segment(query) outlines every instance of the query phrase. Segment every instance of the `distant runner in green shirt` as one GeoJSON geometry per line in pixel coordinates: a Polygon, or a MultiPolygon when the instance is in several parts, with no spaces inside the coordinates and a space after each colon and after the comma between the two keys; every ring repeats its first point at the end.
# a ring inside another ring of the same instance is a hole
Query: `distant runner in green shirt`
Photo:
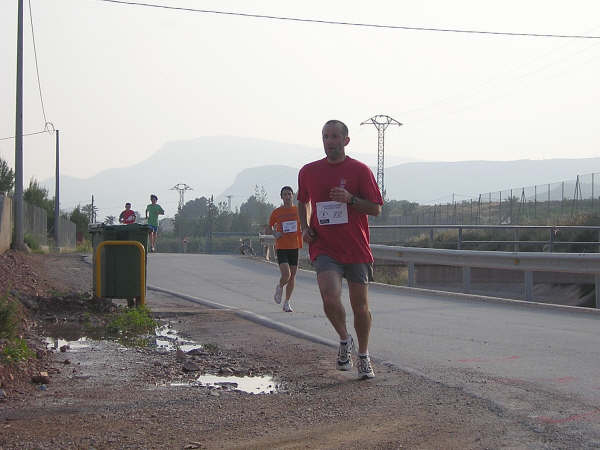
{"type": "Polygon", "coordinates": [[[150,197],[151,203],[147,207],[145,213],[146,217],[148,220],[148,224],[151,228],[150,237],[150,242],[151,252],[155,252],[155,247],[156,239],[158,228],[158,215],[164,215],[164,211],[161,206],[156,203],[158,199],[156,195],[152,194],[150,197]]]}

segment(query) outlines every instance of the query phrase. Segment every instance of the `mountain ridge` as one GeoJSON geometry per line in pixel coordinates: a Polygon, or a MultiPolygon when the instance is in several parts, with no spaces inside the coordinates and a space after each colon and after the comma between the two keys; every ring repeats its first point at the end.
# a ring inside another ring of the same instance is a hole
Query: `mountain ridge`
{"type": "MultiPolygon", "coordinates": [[[[185,183],[194,189],[185,192],[185,200],[213,195],[217,201],[228,201],[227,196],[231,196],[231,205],[235,208],[253,194],[257,185],[265,187],[270,202],[279,205],[279,189],[284,185],[296,187],[299,168],[305,163],[325,157],[321,149],[252,138],[211,136],[194,139],[168,142],[145,160],[127,167],[106,169],[86,179],[61,175],[61,209],[69,210],[78,205],[90,204],[92,194],[99,209],[99,220],[108,215],[118,215],[126,201],[133,203],[133,209],[143,212],[151,194],[156,194],[168,217],[177,212],[179,193],[172,188],[179,183],[185,183]]],[[[573,179],[579,174],[600,172],[600,158],[558,158],[541,160],[524,159],[509,161],[474,160],[470,161],[411,161],[385,167],[384,179],[387,198],[420,202],[449,201],[453,193],[462,196],[573,179]]],[[[368,164],[375,174],[376,155],[357,154],[349,149],[347,154],[368,164]]],[[[52,194],[54,190],[54,178],[49,178],[40,182],[52,194]]]]}

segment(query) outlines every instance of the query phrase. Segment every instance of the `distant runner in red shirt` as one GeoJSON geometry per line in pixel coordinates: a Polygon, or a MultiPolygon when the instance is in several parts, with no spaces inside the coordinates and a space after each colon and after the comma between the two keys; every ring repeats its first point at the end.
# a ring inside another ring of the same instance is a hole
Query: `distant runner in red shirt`
{"type": "Polygon", "coordinates": [[[298,181],[298,208],[303,240],[309,244],[309,254],[317,273],[317,279],[323,302],[325,313],[340,337],[337,364],[337,370],[350,370],[353,364],[352,357],[354,342],[346,327],[346,313],[341,301],[342,277],[347,279],[351,306],[354,314],[354,325],[358,342],[358,355],[357,366],[359,379],[373,378],[374,374],[368,352],[368,344],[372,318],[368,304],[368,283],[373,280],[373,258],[369,245],[369,232],[367,215],[376,216],[380,214],[383,200],[372,172],[366,165],[345,155],[345,148],[350,140],[347,126],[339,120],[330,120],[322,128],[322,137],[326,158],[305,165],[300,171],[298,181]],[[310,219],[308,216],[310,203],[310,219]]]}
{"type": "Polygon", "coordinates": [[[119,219],[119,223],[127,224],[131,224],[136,222],[136,216],[135,211],[131,210],[131,203],[127,202],[125,205],[125,210],[120,213],[119,219]]]}

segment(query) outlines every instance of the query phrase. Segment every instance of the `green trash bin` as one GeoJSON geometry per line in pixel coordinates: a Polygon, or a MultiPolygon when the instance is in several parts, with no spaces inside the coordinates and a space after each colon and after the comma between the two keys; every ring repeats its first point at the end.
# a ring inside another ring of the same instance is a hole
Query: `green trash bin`
{"type": "MultiPolygon", "coordinates": [[[[140,286],[140,263],[139,248],[132,246],[113,246],[107,245],[100,250],[101,278],[101,297],[109,298],[127,299],[130,307],[135,299],[139,299],[147,286],[140,286]]],[[[96,265],[96,250],[99,244],[105,241],[136,241],[141,243],[144,248],[146,266],[147,267],[148,234],[151,229],[148,225],[135,223],[123,225],[90,224],[88,230],[91,235],[93,251],[93,283],[94,295],[98,294],[98,285],[96,265]]]]}

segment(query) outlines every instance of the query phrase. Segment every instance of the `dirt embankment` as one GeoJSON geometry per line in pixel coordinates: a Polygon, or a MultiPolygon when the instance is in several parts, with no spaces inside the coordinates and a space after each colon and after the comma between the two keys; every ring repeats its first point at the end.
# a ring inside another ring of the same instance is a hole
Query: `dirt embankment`
{"type": "Polygon", "coordinates": [[[334,370],[335,350],[271,330],[239,318],[234,312],[206,309],[171,296],[149,292],[148,303],[165,324],[160,336],[146,348],[126,348],[114,341],[81,340],[83,324],[100,324],[112,304],[94,311],[81,292],[90,289],[91,269],[78,255],[45,256],[16,254],[7,258],[15,261],[14,278],[6,277],[28,312],[23,324],[28,342],[40,351],[37,358],[10,372],[21,375],[1,379],[6,398],[0,401],[0,448],[369,448],[569,448],[581,443],[564,442],[550,425],[533,424],[511,416],[480,399],[387,366],[375,365],[376,379],[357,382],[354,374],[334,370]],[[263,381],[266,394],[244,393],[241,380],[230,378],[250,376],[263,381]],[[226,383],[211,387],[198,381],[200,375],[227,375],[226,383]],[[73,341],[65,351],[46,349],[44,341],[51,334],[59,350],[64,344],[59,338],[73,341]],[[32,384],[29,374],[42,370],[48,372],[48,384],[32,384]],[[202,344],[192,352],[176,351],[177,344],[202,344]]]}

